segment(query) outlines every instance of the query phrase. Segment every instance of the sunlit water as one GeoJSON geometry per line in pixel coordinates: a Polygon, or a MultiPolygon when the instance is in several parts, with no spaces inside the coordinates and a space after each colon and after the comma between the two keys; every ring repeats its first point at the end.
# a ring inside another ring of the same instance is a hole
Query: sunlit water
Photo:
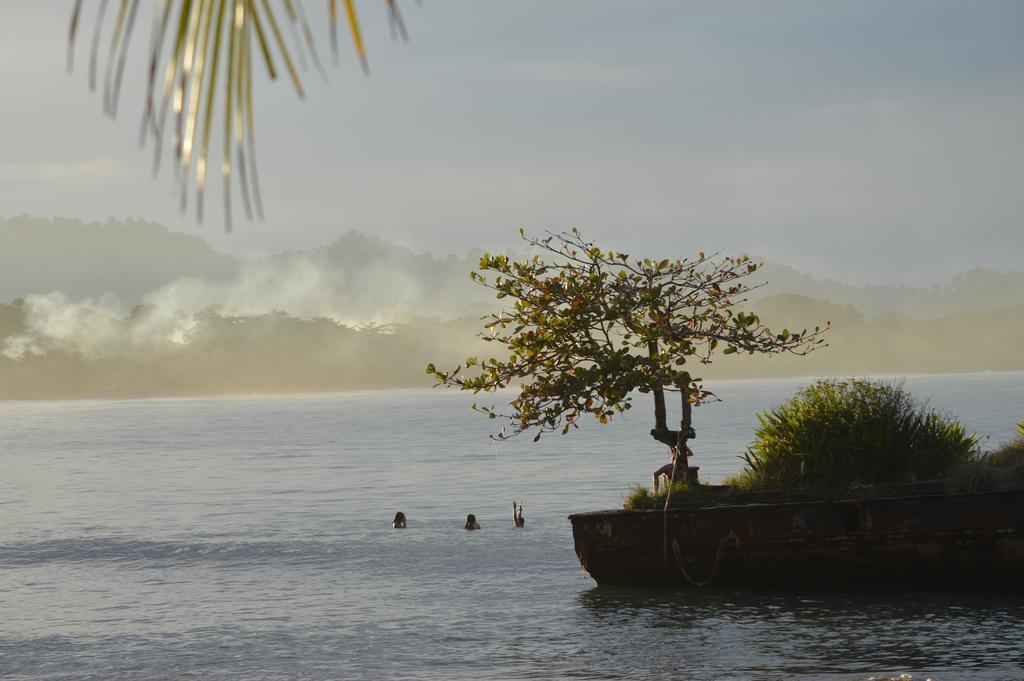
{"type": "MultiPolygon", "coordinates": [[[[908,674],[914,679],[1024,680],[1024,598],[1018,594],[663,591],[598,588],[581,569],[573,552],[568,513],[618,506],[631,483],[646,481],[667,455],[648,439],[649,406],[642,395],[629,419],[559,437],[494,444],[486,437],[494,423],[470,412],[466,396],[436,391],[399,391],[310,396],[0,404],[0,679],[318,679],[489,678],[868,679],[908,674]],[[512,498],[525,498],[526,530],[512,528],[512,498]],[[397,509],[408,514],[408,530],[390,530],[389,521],[397,509]],[[468,512],[475,513],[484,530],[465,533],[460,525],[468,512]]],[[[756,413],[790,396],[803,380],[721,382],[723,402],[698,409],[695,449],[703,478],[714,481],[740,470],[739,455],[751,437],[756,413]]],[[[909,378],[908,387],[997,443],[1009,439],[1024,413],[1024,373],[909,378]]]]}

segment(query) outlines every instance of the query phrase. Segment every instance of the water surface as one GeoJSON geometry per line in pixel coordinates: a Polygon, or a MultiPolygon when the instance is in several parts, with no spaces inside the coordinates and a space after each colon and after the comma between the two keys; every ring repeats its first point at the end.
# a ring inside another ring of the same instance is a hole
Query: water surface
{"type": "MultiPolygon", "coordinates": [[[[908,674],[914,679],[1024,680],[1024,598],[1007,594],[664,591],[600,588],[582,571],[573,552],[568,513],[618,506],[631,483],[642,482],[667,458],[663,449],[649,440],[648,406],[643,395],[628,419],[571,434],[494,444],[486,437],[495,423],[469,411],[467,396],[428,390],[275,397],[0,403],[0,679],[394,679],[415,678],[866,679],[908,674]],[[511,499],[525,499],[526,530],[512,528],[511,499]],[[459,529],[467,512],[475,513],[484,529],[473,534],[459,529]],[[405,532],[387,528],[397,509],[410,518],[405,532]]],[[[703,477],[712,481],[737,472],[755,423],[754,413],[787,398],[804,380],[721,382],[717,391],[725,401],[698,409],[694,447],[703,477]]],[[[913,377],[906,384],[934,406],[957,414],[993,444],[1010,439],[1024,412],[1024,373],[913,377]]]]}

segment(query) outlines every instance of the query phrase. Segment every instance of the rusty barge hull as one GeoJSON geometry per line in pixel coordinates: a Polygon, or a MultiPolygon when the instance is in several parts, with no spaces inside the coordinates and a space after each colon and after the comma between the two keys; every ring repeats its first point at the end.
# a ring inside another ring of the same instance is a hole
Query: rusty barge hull
{"type": "Polygon", "coordinates": [[[600,584],[745,587],[750,586],[793,586],[860,587],[903,586],[1024,589],[1024,490],[967,494],[938,494],[681,507],[669,510],[665,534],[665,512],[658,510],[617,510],[582,513],[571,516],[576,553],[584,569],[600,584]]]}

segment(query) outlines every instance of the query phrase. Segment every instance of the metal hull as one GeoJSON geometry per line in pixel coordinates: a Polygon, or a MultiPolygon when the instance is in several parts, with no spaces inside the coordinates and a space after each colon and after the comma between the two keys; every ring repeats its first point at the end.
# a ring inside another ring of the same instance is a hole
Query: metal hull
{"type": "Polygon", "coordinates": [[[892,585],[1024,588],[1024,490],[970,494],[936,494],[676,508],[668,512],[667,545],[664,541],[665,513],[656,510],[602,511],[570,515],[577,554],[585,570],[600,584],[641,585],[661,584],[735,586],[814,585],[836,587],[876,587],[892,585]]]}

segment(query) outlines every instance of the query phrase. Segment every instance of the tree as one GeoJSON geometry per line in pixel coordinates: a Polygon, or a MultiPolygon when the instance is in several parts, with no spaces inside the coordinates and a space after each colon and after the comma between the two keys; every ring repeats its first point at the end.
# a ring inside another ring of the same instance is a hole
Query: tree
{"type": "Polygon", "coordinates": [[[711,363],[714,353],[791,353],[803,355],[822,345],[824,329],[772,332],[755,314],[739,309],[747,293],[758,286],[746,281],[761,266],[745,256],[735,258],[699,253],[696,258],[651,260],[631,258],[627,253],[605,252],[573,230],[537,238],[521,235],[539,254],[519,262],[502,255],[483,254],[478,270],[495,273],[492,280],[479,272],[470,273],[474,282],[494,290],[498,299],[513,301],[511,306],[485,317],[483,339],[506,347],[508,359],[469,357],[463,366],[476,372],[466,376],[462,365],[449,372],[428,364],[427,371],[443,385],[479,392],[493,392],[521,381],[521,390],[511,402],[511,414],[486,406],[474,408],[493,418],[508,418],[511,434],[502,429],[499,439],[536,429],[535,442],[544,433],[578,428],[581,417],[590,414],[602,423],[632,407],[633,391],[654,394],[654,439],[680,451],[692,433],[689,408],[715,397],[690,370],[711,363]],[[667,428],[665,393],[679,392],[683,416],[679,431],[667,428]]]}

